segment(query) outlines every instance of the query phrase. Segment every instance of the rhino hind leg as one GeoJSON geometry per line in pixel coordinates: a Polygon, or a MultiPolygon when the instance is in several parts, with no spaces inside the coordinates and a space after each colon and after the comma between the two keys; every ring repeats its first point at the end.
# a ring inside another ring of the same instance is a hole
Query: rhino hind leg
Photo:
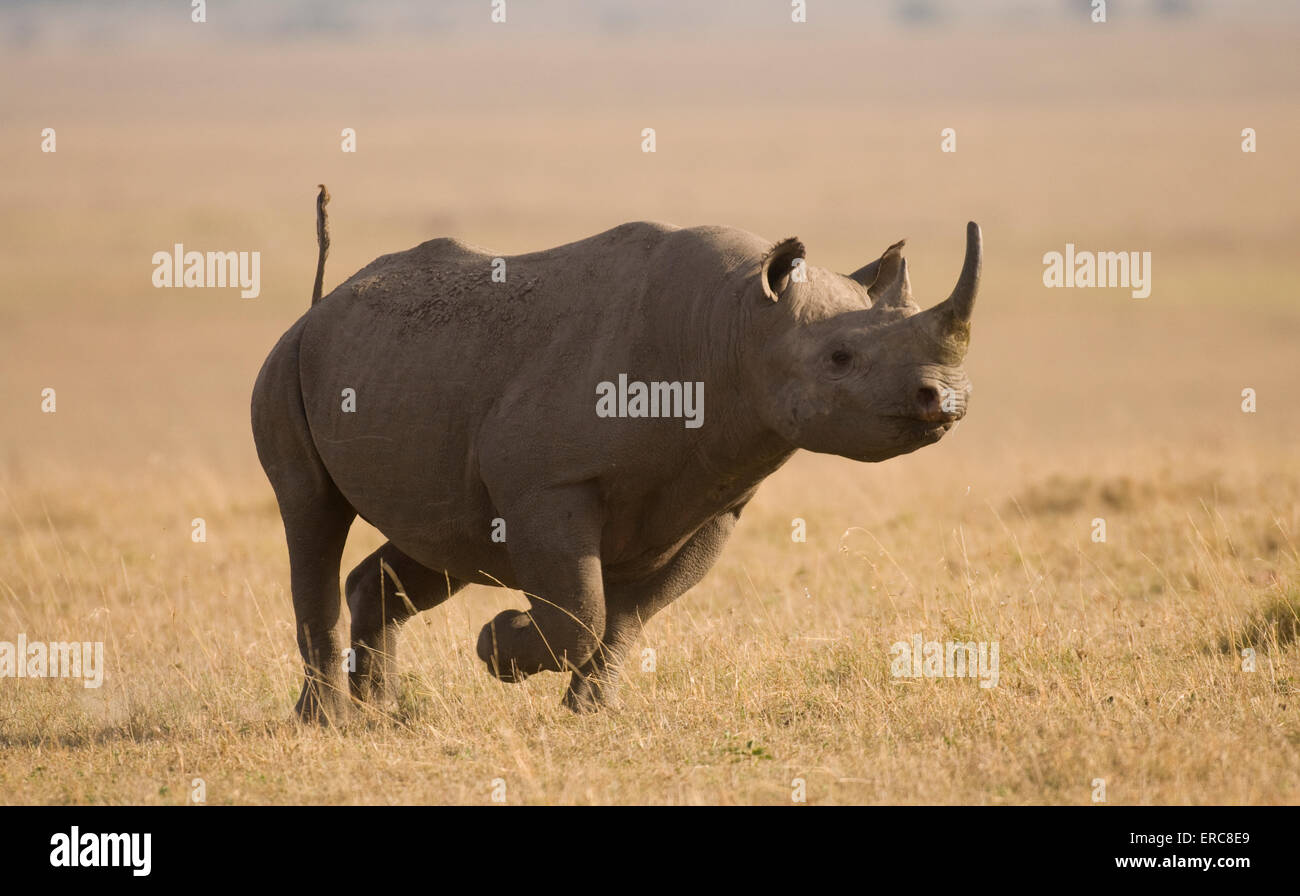
{"type": "Polygon", "coordinates": [[[345,589],[351,618],[350,624],[354,666],[349,671],[350,690],[353,698],[363,702],[384,699],[394,662],[399,631],[403,623],[418,612],[435,608],[465,586],[466,582],[420,564],[390,543],[386,543],[358,564],[348,576],[345,589]]]}
{"type": "Polygon", "coordinates": [[[347,535],[356,514],[328,474],[313,442],[300,393],[298,345],[302,327],[302,320],[284,335],[262,368],[253,392],[252,425],[258,456],[273,487],[285,529],[290,565],[292,597],[298,642],[305,670],[304,683],[295,710],[303,721],[323,723],[338,719],[345,705],[338,624],[341,611],[340,564],[347,535]]]}
{"type": "Polygon", "coordinates": [[[683,546],[668,564],[643,581],[608,586],[606,593],[607,609],[606,630],[600,646],[588,661],[574,671],[563,701],[564,705],[575,712],[591,712],[612,704],[616,699],[623,661],[651,617],[700,581],[716,560],[739,519],[740,507],[714,518],[699,529],[683,546]]]}
{"type": "Polygon", "coordinates": [[[327,723],[340,719],[344,706],[341,647],[338,626],[341,609],[339,567],[348,530],[356,513],[340,498],[320,507],[308,518],[285,515],[285,529],[290,548],[291,585],[299,646],[305,669],[304,683],[295,710],[299,718],[306,722],[327,723]]]}

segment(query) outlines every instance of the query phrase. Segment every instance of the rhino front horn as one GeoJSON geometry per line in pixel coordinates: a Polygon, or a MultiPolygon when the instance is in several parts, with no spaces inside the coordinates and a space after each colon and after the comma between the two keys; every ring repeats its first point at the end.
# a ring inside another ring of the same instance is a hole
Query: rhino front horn
{"type": "Polygon", "coordinates": [[[967,227],[967,243],[964,264],[956,286],[947,299],[916,316],[913,321],[926,332],[939,349],[938,360],[942,363],[955,365],[961,362],[969,345],[971,316],[980,278],[982,259],[981,233],[978,225],[971,221],[967,227]]]}
{"type": "Polygon", "coordinates": [[[978,290],[982,264],[982,243],[980,227],[974,222],[969,222],[967,226],[967,238],[964,264],[956,286],[944,305],[948,306],[950,318],[953,324],[966,324],[965,330],[967,338],[975,298],[978,290]]]}

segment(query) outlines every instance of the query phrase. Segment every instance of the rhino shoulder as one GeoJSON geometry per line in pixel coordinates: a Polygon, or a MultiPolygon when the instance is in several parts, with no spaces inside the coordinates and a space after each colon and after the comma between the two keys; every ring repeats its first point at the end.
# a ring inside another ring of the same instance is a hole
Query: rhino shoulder
{"type": "Polygon", "coordinates": [[[677,225],[650,221],[637,221],[622,224],[593,235],[546,249],[510,256],[511,260],[523,262],[542,262],[563,261],[576,258],[583,259],[598,259],[613,254],[622,254],[639,249],[644,253],[652,251],[659,246],[665,236],[681,230],[677,225]]]}

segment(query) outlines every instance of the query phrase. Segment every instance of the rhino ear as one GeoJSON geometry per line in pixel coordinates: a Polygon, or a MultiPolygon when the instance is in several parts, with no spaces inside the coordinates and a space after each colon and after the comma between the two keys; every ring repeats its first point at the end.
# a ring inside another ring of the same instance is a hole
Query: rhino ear
{"type": "Polygon", "coordinates": [[[851,279],[866,287],[873,302],[888,307],[906,307],[912,304],[912,297],[906,262],[902,255],[902,249],[905,244],[905,239],[890,246],[879,259],[867,265],[850,275],[851,279]]]}
{"type": "Polygon", "coordinates": [[[775,244],[764,257],[761,264],[760,279],[764,294],[774,302],[779,301],[781,296],[795,277],[796,264],[801,265],[805,264],[806,251],[804,246],[797,237],[790,237],[775,244]]]}

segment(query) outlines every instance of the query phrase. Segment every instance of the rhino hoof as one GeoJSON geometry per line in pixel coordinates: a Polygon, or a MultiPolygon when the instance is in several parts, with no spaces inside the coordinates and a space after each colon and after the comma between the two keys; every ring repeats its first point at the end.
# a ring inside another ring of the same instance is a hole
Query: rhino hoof
{"type": "Polygon", "coordinates": [[[337,700],[329,700],[322,696],[322,689],[329,689],[328,685],[324,685],[317,679],[307,677],[295,707],[295,712],[299,720],[306,724],[328,725],[335,721],[341,720],[342,711],[337,700]]]}
{"type": "Polygon", "coordinates": [[[482,627],[476,646],[477,655],[486,665],[489,673],[503,682],[512,683],[522,682],[530,674],[520,669],[512,657],[508,655],[502,637],[507,631],[521,627],[519,620],[520,616],[525,626],[531,623],[527,615],[516,611],[507,610],[499,614],[482,627]]]}
{"type": "Polygon", "coordinates": [[[566,692],[561,704],[576,714],[588,714],[597,712],[603,707],[603,701],[589,690],[576,691],[571,688],[566,692]]]}

